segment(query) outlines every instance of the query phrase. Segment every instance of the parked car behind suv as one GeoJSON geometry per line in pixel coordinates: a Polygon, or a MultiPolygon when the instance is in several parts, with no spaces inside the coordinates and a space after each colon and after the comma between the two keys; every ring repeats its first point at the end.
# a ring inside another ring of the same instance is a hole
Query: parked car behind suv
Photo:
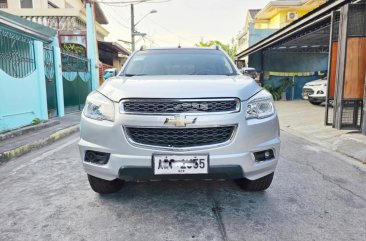
{"type": "Polygon", "coordinates": [[[302,90],[302,95],[303,99],[308,100],[311,104],[315,105],[319,105],[325,101],[326,100],[327,90],[327,77],[325,77],[325,78],[309,82],[305,84],[302,90]]]}
{"type": "Polygon", "coordinates": [[[98,89],[88,96],[81,118],[81,137],[79,146],[82,162],[92,189],[99,193],[109,193],[118,191],[122,186],[123,181],[179,179],[235,179],[244,190],[258,191],[265,190],[270,186],[277,163],[280,150],[279,123],[271,94],[257,85],[253,79],[241,75],[229,57],[220,49],[200,48],[167,48],[165,49],[150,49],[137,51],[130,56],[119,75],[107,81],[98,89]]]}
{"type": "Polygon", "coordinates": [[[249,67],[244,67],[240,70],[243,75],[246,75],[254,79],[256,79],[257,76],[257,72],[255,68],[249,67]]]}
{"type": "Polygon", "coordinates": [[[117,75],[117,72],[118,74],[117,68],[110,68],[108,69],[107,69],[104,71],[103,78],[106,80],[117,75]]]}

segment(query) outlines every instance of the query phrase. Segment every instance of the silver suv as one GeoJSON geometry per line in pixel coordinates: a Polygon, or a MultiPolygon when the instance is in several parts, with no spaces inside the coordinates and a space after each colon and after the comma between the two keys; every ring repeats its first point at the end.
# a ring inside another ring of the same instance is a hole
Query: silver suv
{"type": "Polygon", "coordinates": [[[79,147],[84,168],[88,175],[89,182],[93,190],[101,194],[116,192],[122,187],[123,181],[182,179],[235,179],[244,190],[258,191],[265,190],[270,186],[278,159],[280,149],[279,124],[271,94],[261,88],[249,77],[243,76],[224,52],[217,48],[166,48],[162,49],[148,49],[137,51],[129,58],[118,76],[108,80],[96,91],[88,95],[81,119],[81,136],[79,147]]]}

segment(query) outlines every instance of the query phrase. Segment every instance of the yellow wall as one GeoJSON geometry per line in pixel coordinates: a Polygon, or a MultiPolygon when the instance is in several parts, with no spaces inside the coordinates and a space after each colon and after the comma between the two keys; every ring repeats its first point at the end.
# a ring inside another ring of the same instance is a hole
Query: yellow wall
{"type": "Polygon", "coordinates": [[[255,23],[255,28],[258,29],[268,29],[269,27],[268,26],[268,22],[266,23],[262,22],[264,23],[258,22],[255,23]]]}
{"type": "Polygon", "coordinates": [[[283,12],[280,12],[278,13],[269,20],[268,28],[271,29],[277,29],[281,28],[281,24],[283,21],[283,12]]]}
{"type": "Polygon", "coordinates": [[[319,0],[313,2],[308,5],[299,6],[295,6],[291,8],[282,9],[279,7],[273,7],[268,9],[269,12],[275,12],[275,13],[271,18],[267,19],[255,19],[255,28],[258,29],[279,29],[284,27],[292,22],[287,20],[287,13],[290,12],[297,12],[299,18],[303,16],[314,9],[318,7],[326,1],[323,0],[319,0]]]}

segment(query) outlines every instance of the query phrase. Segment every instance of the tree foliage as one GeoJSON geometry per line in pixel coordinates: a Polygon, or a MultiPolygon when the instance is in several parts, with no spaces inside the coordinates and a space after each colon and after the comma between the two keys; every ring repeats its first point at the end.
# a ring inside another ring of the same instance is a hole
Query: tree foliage
{"type": "Polygon", "coordinates": [[[287,78],[280,79],[280,85],[276,87],[273,86],[273,84],[265,84],[264,87],[267,90],[272,94],[274,100],[280,100],[281,98],[281,94],[287,90],[288,88],[293,86],[293,83],[291,79],[286,77],[287,78]]]}
{"type": "Polygon", "coordinates": [[[205,47],[218,46],[230,56],[232,60],[235,60],[236,49],[236,45],[234,44],[224,44],[217,40],[210,40],[212,41],[204,42],[201,41],[195,45],[198,47],[205,47]]]}
{"type": "Polygon", "coordinates": [[[86,48],[83,46],[79,44],[73,43],[62,43],[61,46],[62,49],[68,52],[69,52],[77,54],[84,56],[86,55],[86,48]]]}

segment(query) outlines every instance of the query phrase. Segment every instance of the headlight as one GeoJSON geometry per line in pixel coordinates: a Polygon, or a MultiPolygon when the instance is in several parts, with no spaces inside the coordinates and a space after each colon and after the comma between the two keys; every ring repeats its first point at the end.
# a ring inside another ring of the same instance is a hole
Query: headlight
{"type": "Polygon", "coordinates": [[[88,95],[85,106],[83,112],[86,117],[97,120],[103,120],[114,121],[114,105],[112,101],[98,92],[94,91],[88,95]]]}
{"type": "Polygon", "coordinates": [[[247,119],[251,119],[255,118],[260,119],[268,117],[273,115],[275,112],[273,101],[273,98],[271,94],[264,90],[262,90],[250,99],[247,104],[246,113],[246,117],[247,119]]]}

